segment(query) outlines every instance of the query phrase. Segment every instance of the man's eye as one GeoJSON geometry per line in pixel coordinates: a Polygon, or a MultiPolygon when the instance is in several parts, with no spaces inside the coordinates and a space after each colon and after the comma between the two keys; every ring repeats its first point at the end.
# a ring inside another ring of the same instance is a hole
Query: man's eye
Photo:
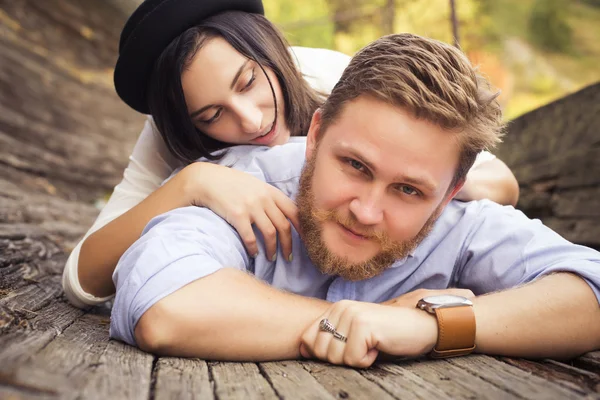
{"type": "Polygon", "coordinates": [[[357,160],[349,159],[348,162],[351,167],[359,171],[363,172],[364,170],[364,165],[358,161],[357,160]]]}
{"type": "Polygon", "coordinates": [[[404,194],[412,196],[420,194],[419,193],[419,192],[410,186],[406,185],[401,185],[399,188],[400,191],[404,194]]]}
{"type": "Polygon", "coordinates": [[[216,121],[220,116],[222,112],[222,110],[220,107],[218,110],[210,119],[206,120],[201,120],[201,122],[206,124],[210,124],[216,121]]]}

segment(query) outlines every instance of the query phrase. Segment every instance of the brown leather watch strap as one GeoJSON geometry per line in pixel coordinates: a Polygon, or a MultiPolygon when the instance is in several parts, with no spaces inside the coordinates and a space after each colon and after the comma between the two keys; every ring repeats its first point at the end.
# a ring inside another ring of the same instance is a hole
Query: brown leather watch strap
{"type": "Polygon", "coordinates": [[[465,305],[456,307],[440,308],[435,309],[435,313],[438,321],[438,340],[436,345],[429,355],[434,358],[441,358],[465,355],[469,354],[475,349],[476,323],[473,307],[465,305]]]}

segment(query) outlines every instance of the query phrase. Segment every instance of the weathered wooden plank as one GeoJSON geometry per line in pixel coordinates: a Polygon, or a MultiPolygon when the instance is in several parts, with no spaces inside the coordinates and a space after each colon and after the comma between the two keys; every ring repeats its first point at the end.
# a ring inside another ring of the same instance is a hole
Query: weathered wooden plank
{"type": "Polygon", "coordinates": [[[446,360],[437,360],[421,359],[404,366],[404,368],[433,384],[443,391],[451,398],[468,398],[491,399],[506,399],[511,393],[482,379],[478,376],[463,368],[458,367],[450,363],[446,360]]]}
{"type": "Polygon", "coordinates": [[[75,322],[40,351],[29,358],[26,362],[19,365],[12,371],[13,385],[34,387],[41,391],[56,391],[62,398],[75,398],[84,386],[98,365],[100,357],[106,348],[108,341],[106,317],[87,314],[75,322]]]}
{"type": "Polygon", "coordinates": [[[303,366],[295,361],[285,361],[279,362],[260,363],[259,367],[261,371],[271,384],[280,398],[290,399],[290,398],[303,400],[314,399],[334,399],[303,366]]]}
{"type": "Polygon", "coordinates": [[[349,368],[314,362],[302,362],[301,364],[316,380],[321,385],[335,398],[350,399],[393,399],[395,398],[384,390],[380,386],[364,377],[358,370],[349,368]]]}
{"type": "Polygon", "coordinates": [[[90,364],[79,367],[87,374],[84,386],[78,393],[78,398],[104,400],[121,398],[131,400],[144,400],[150,398],[151,386],[152,367],[154,356],[136,348],[117,341],[110,341],[101,355],[97,363],[90,360],[90,364]]]}
{"type": "Polygon", "coordinates": [[[182,400],[191,399],[214,399],[213,389],[210,380],[208,366],[205,361],[197,359],[186,359],[178,358],[164,357],[158,359],[154,371],[155,378],[154,395],[154,400],[178,399],[182,400]]]}
{"type": "Polygon", "coordinates": [[[505,358],[503,356],[502,361],[538,376],[546,380],[560,385],[575,392],[583,395],[595,392],[597,387],[600,382],[600,375],[572,366],[552,360],[541,360],[536,362],[528,360],[505,358]]]}
{"type": "Polygon", "coordinates": [[[409,363],[399,362],[398,364],[376,364],[371,368],[359,372],[366,378],[380,386],[395,397],[401,399],[406,399],[406,398],[423,400],[434,399],[450,399],[450,396],[438,387],[436,382],[430,382],[422,378],[403,366],[411,364],[409,363]]]}
{"type": "Polygon", "coordinates": [[[0,175],[18,185],[18,171],[29,174],[29,178],[47,179],[49,186],[55,189],[59,197],[91,201],[118,182],[129,153],[145,117],[134,112],[120,101],[114,90],[111,70],[114,66],[120,31],[127,17],[102,0],[86,0],[84,8],[77,0],[23,0],[18,2],[3,2],[0,43],[0,157],[4,170],[0,175]]]}
{"type": "Polygon", "coordinates": [[[47,307],[39,311],[34,318],[30,320],[26,319],[13,323],[12,329],[6,329],[4,334],[0,335],[0,371],[7,373],[18,365],[21,364],[36,353],[43,348],[67,327],[83,314],[84,312],[62,302],[54,302],[47,307]]]}
{"type": "Polygon", "coordinates": [[[479,378],[484,381],[489,382],[513,396],[528,399],[534,398],[555,399],[573,399],[580,398],[583,392],[571,390],[550,381],[534,375],[529,371],[523,370],[499,361],[491,357],[482,355],[473,355],[468,357],[459,357],[447,360],[449,363],[462,369],[479,378]]]}
{"type": "Polygon", "coordinates": [[[40,392],[34,389],[26,388],[17,388],[10,386],[6,386],[2,385],[2,377],[0,374],[0,399],[7,400],[56,400],[58,395],[51,393],[46,393],[40,392]]]}
{"type": "Polygon", "coordinates": [[[63,292],[62,287],[60,282],[61,276],[48,276],[40,279],[39,281],[21,288],[0,299],[0,306],[6,307],[10,309],[17,309],[35,312],[48,305],[53,300],[61,296],[63,292]]]}
{"type": "Polygon", "coordinates": [[[600,351],[594,351],[596,352],[591,352],[579,357],[573,361],[574,365],[580,366],[580,367],[594,372],[600,374],[600,351]]]}
{"type": "Polygon", "coordinates": [[[219,400],[236,399],[277,399],[279,398],[269,383],[262,375],[257,365],[253,363],[211,363],[209,365],[209,370],[214,383],[214,391],[215,395],[219,400]]]}

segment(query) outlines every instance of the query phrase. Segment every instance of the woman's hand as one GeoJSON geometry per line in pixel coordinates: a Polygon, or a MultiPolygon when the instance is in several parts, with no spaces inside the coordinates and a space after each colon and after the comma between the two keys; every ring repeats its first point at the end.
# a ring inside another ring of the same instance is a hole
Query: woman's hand
{"type": "Polygon", "coordinates": [[[187,176],[187,188],[190,204],[208,208],[217,214],[235,228],[243,241],[248,252],[252,256],[256,256],[258,252],[256,237],[252,228],[253,223],[260,230],[264,237],[268,260],[275,260],[277,253],[277,240],[279,239],[283,256],[291,261],[292,251],[292,241],[290,220],[298,230],[297,207],[293,201],[278,189],[258,179],[247,173],[220,165],[208,163],[193,163],[179,173],[185,172],[187,176]]]}
{"type": "Polygon", "coordinates": [[[395,356],[418,356],[431,350],[437,341],[437,322],[435,318],[426,312],[415,308],[396,307],[362,302],[343,300],[334,304],[305,331],[301,338],[300,354],[305,357],[313,357],[335,364],[363,368],[369,367],[375,360],[380,352],[395,356]],[[332,333],[320,330],[320,324],[323,319],[327,319],[337,332],[347,338],[345,342],[335,337],[332,333]]]}

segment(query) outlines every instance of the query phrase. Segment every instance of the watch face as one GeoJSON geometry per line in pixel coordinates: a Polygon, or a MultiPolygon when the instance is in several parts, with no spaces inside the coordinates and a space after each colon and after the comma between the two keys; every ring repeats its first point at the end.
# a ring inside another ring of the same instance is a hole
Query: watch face
{"type": "Polygon", "coordinates": [[[469,305],[473,304],[466,298],[461,296],[451,295],[439,295],[437,296],[432,296],[426,297],[422,300],[434,306],[448,306],[469,305]]]}

